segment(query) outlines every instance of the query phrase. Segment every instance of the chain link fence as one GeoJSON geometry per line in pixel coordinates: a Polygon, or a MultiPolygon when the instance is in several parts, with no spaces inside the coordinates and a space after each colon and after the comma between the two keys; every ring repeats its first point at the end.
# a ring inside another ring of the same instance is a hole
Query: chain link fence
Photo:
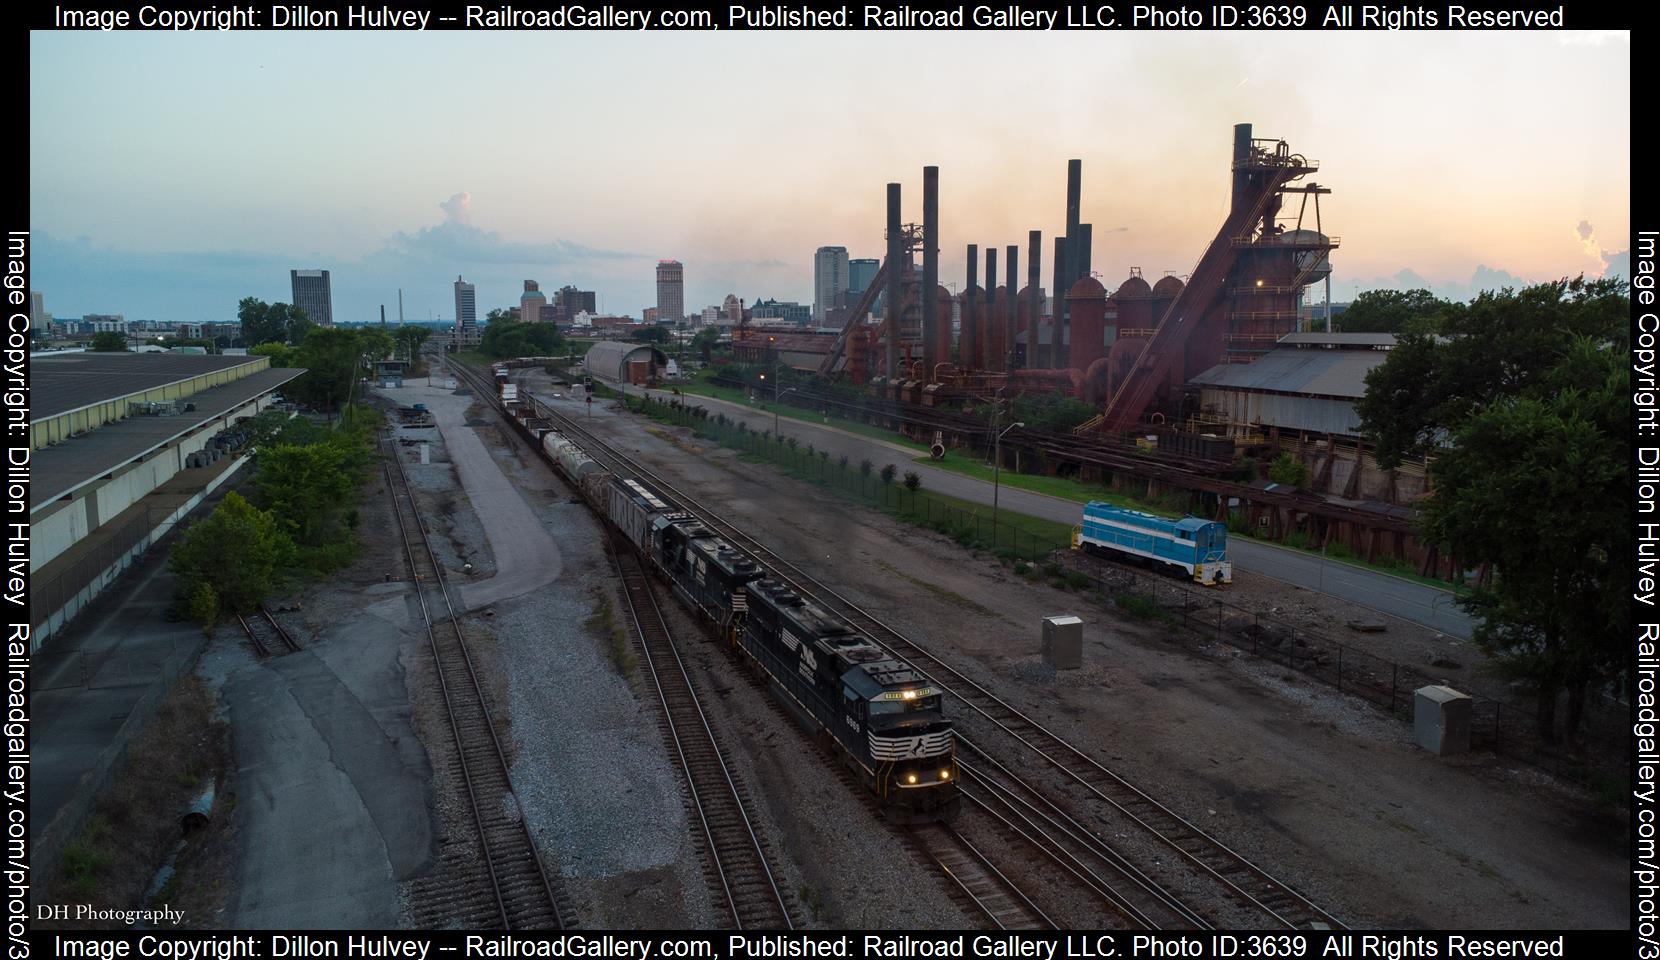
{"type": "MultiPolygon", "coordinates": [[[[1216,591],[1123,565],[1097,566],[1087,570],[1058,560],[1072,555],[1070,538],[1056,536],[1051,523],[1039,529],[1026,518],[992,514],[989,508],[961,508],[907,488],[896,475],[886,480],[866,463],[851,463],[751,428],[726,417],[675,401],[629,400],[635,411],[692,428],[697,435],[772,462],[809,481],[850,493],[899,517],[1016,564],[1016,571],[1036,581],[1089,594],[1134,616],[1185,628],[1190,634],[1223,643],[1364,700],[1409,723],[1413,719],[1415,690],[1442,682],[1414,666],[1383,658],[1320,632],[1232,604],[1216,591]]],[[[1519,760],[1568,780],[1588,784],[1600,773],[1623,768],[1626,712],[1617,704],[1597,697],[1586,704],[1576,749],[1565,749],[1541,736],[1537,707],[1472,695],[1472,747],[1519,760]]]]}

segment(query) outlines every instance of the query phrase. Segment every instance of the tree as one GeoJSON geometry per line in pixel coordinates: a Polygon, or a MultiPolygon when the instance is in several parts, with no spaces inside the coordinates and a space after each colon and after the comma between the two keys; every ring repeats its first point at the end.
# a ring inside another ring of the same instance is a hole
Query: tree
{"type": "Polygon", "coordinates": [[[404,358],[412,362],[419,356],[420,347],[432,332],[429,328],[404,324],[392,329],[392,336],[404,358]]]}
{"type": "Polygon", "coordinates": [[[1575,736],[1588,687],[1624,669],[1629,629],[1631,531],[1624,515],[1630,492],[1629,408],[1630,368],[1613,353],[1585,343],[1581,358],[1602,361],[1601,377],[1565,388],[1551,396],[1504,398],[1476,414],[1454,432],[1453,445],[1434,461],[1435,492],[1424,509],[1423,530],[1434,542],[1450,544],[1464,563],[1492,563],[1498,571],[1491,585],[1477,590],[1465,606],[1484,618],[1473,637],[1511,675],[1525,681],[1537,695],[1539,732],[1548,741],[1553,739],[1558,693],[1568,692],[1567,736],[1575,736]]]}
{"type": "Polygon", "coordinates": [[[228,493],[210,516],[188,527],[170,556],[170,567],[180,580],[181,597],[187,610],[196,615],[224,612],[238,613],[252,610],[274,590],[276,575],[292,552],[293,546],[271,513],[257,509],[234,491],[228,493]],[[210,589],[214,601],[210,606],[203,585],[210,589]]]}
{"type": "Polygon", "coordinates": [[[335,327],[311,329],[301,345],[293,351],[293,365],[306,368],[308,372],[284,388],[287,392],[325,411],[336,410],[349,397],[360,357],[357,331],[335,327]]]}
{"type": "Polygon", "coordinates": [[[692,339],[691,344],[698,353],[702,361],[706,363],[712,362],[714,348],[719,342],[720,332],[717,327],[712,326],[699,331],[692,339]]]}
{"type": "Polygon", "coordinates": [[[128,352],[127,339],[125,334],[113,331],[105,331],[94,334],[88,350],[96,352],[128,352]]]}
{"type": "Polygon", "coordinates": [[[895,465],[891,464],[884,465],[880,472],[880,478],[884,486],[891,485],[896,477],[897,471],[895,465]]]}
{"type": "Polygon", "coordinates": [[[922,481],[921,475],[914,471],[906,471],[903,482],[906,489],[914,494],[920,488],[922,481]]]}
{"type": "Polygon", "coordinates": [[[281,445],[261,450],[255,482],[259,504],[277,517],[295,543],[303,547],[320,545],[329,538],[331,522],[347,502],[359,476],[361,443],[351,436],[334,435],[329,440],[306,446],[281,445]]]}
{"type": "Polygon", "coordinates": [[[270,357],[270,365],[274,368],[285,368],[293,365],[292,361],[294,351],[286,345],[278,342],[267,342],[251,348],[247,351],[250,355],[270,357]]]}
{"type": "Polygon", "coordinates": [[[525,323],[499,318],[487,326],[481,336],[480,351],[494,359],[529,356],[548,356],[560,354],[564,349],[563,341],[554,325],[545,323],[525,323]]]}
{"type": "Polygon", "coordinates": [[[1408,291],[1386,290],[1374,290],[1360,293],[1347,309],[1332,318],[1334,330],[1344,332],[1400,333],[1415,326],[1433,322],[1442,312],[1453,306],[1451,302],[1439,299],[1430,290],[1417,289],[1408,291]]]}
{"type": "Polygon", "coordinates": [[[242,326],[244,343],[250,347],[269,342],[296,344],[302,342],[309,331],[315,327],[304,310],[285,303],[268,304],[254,297],[246,297],[238,303],[238,318],[242,326]]]}
{"type": "Polygon", "coordinates": [[[667,328],[656,325],[647,325],[634,330],[630,337],[636,341],[660,344],[666,344],[670,338],[670,333],[667,328]]]}
{"type": "Polygon", "coordinates": [[[1420,504],[1419,527],[1423,541],[1446,549],[1465,565],[1493,565],[1494,577],[1459,603],[1481,619],[1473,637],[1511,675],[1527,682],[1537,695],[1540,735],[1553,739],[1557,699],[1568,692],[1567,735],[1574,736],[1587,687],[1625,667],[1631,542],[1624,515],[1629,498],[1629,367],[1619,359],[1627,353],[1629,301],[1623,281],[1579,279],[1481,295],[1467,305],[1451,304],[1431,323],[1408,331],[1386,360],[1367,377],[1367,393],[1356,406],[1380,463],[1390,468],[1409,456],[1435,454],[1431,467],[1432,494],[1420,504]]]}
{"type": "Polygon", "coordinates": [[[1448,304],[1435,320],[1402,333],[1387,360],[1366,376],[1367,391],[1356,406],[1364,433],[1376,443],[1375,454],[1382,466],[1392,469],[1408,457],[1422,457],[1436,448],[1438,439],[1502,396],[1520,396],[1536,389],[1578,336],[1622,348],[1628,339],[1627,320],[1630,305],[1621,280],[1586,281],[1583,277],[1511,291],[1484,292],[1469,304],[1448,304]]]}

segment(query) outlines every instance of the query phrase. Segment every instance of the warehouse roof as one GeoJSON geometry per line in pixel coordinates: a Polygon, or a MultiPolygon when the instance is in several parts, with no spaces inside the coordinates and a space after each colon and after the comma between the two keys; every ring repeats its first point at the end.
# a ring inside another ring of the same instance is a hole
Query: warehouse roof
{"type": "Polygon", "coordinates": [[[1289,333],[1278,340],[1277,344],[1291,346],[1311,346],[1341,348],[1374,347],[1391,348],[1396,345],[1396,335],[1387,333],[1348,333],[1338,332],[1332,333],[1310,331],[1289,333]]]}
{"type": "Polygon", "coordinates": [[[276,368],[259,371],[225,385],[201,391],[188,398],[196,410],[172,416],[135,416],[114,422],[75,438],[34,451],[32,458],[33,482],[31,493],[31,513],[126,464],[148,455],[180,437],[307,372],[301,368],[276,368]]]}
{"type": "Polygon", "coordinates": [[[83,408],[240,365],[265,362],[265,358],[257,356],[196,355],[164,353],[77,352],[58,355],[38,355],[30,358],[32,423],[83,408]]]}
{"type": "Polygon", "coordinates": [[[1386,360],[1388,352],[1379,350],[1332,350],[1280,347],[1249,364],[1224,363],[1213,367],[1192,378],[1193,384],[1235,390],[1282,393],[1356,400],[1365,394],[1365,375],[1386,360]]]}

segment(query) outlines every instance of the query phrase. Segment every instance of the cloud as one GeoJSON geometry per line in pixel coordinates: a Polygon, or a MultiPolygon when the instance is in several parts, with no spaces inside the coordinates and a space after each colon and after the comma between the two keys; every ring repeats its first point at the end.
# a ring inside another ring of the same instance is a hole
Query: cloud
{"type": "Polygon", "coordinates": [[[443,202],[437,205],[445,212],[447,222],[471,225],[470,192],[463,191],[453,195],[449,200],[443,202]]]}
{"type": "Polygon", "coordinates": [[[1618,277],[1631,280],[1630,261],[1630,251],[1628,247],[1627,249],[1612,253],[1604,251],[1601,255],[1604,265],[1602,277],[1618,277]]]}

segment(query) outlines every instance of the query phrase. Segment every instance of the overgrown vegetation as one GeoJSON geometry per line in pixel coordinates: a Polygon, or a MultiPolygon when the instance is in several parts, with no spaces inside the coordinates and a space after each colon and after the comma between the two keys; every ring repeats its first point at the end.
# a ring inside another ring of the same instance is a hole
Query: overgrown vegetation
{"type": "Polygon", "coordinates": [[[620,675],[626,679],[634,673],[639,663],[624,629],[617,621],[610,596],[599,590],[596,604],[591,614],[585,621],[587,628],[603,640],[612,663],[620,675]]]}
{"type": "Polygon", "coordinates": [[[112,786],[64,852],[51,901],[86,903],[105,908],[132,909],[139,906],[156,869],[179,836],[180,816],[223,766],[223,724],[215,719],[212,695],[200,679],[187,676],[158,708],[152,725],[130,743],[126,760],[112,786]]]}
{"type": "Polygon", "coordinates": [[[355,492],[369,473],[376,416],[357,412],[342,421],[342,428],[332,431],[302,418],[291,419],[274,410],[252,420],[248,428],[258,453],[250,500],[233,491],[229,492],[209,516],[188,527],[173,550],[169,564],[180,582],[175,611],[209,629],[220,617],[246,613],[291,582],[327,574],[350,563],[357,552],[355,492]]]}
{"type": "Polygon", "coordinates": [[[566,342],[553,323],[529,323],[511,320],[503,311],[493,310],[488,316],[480,338],[479,353],[492,360],[520,357],[563,355],[566,349],[566,342]]]}

